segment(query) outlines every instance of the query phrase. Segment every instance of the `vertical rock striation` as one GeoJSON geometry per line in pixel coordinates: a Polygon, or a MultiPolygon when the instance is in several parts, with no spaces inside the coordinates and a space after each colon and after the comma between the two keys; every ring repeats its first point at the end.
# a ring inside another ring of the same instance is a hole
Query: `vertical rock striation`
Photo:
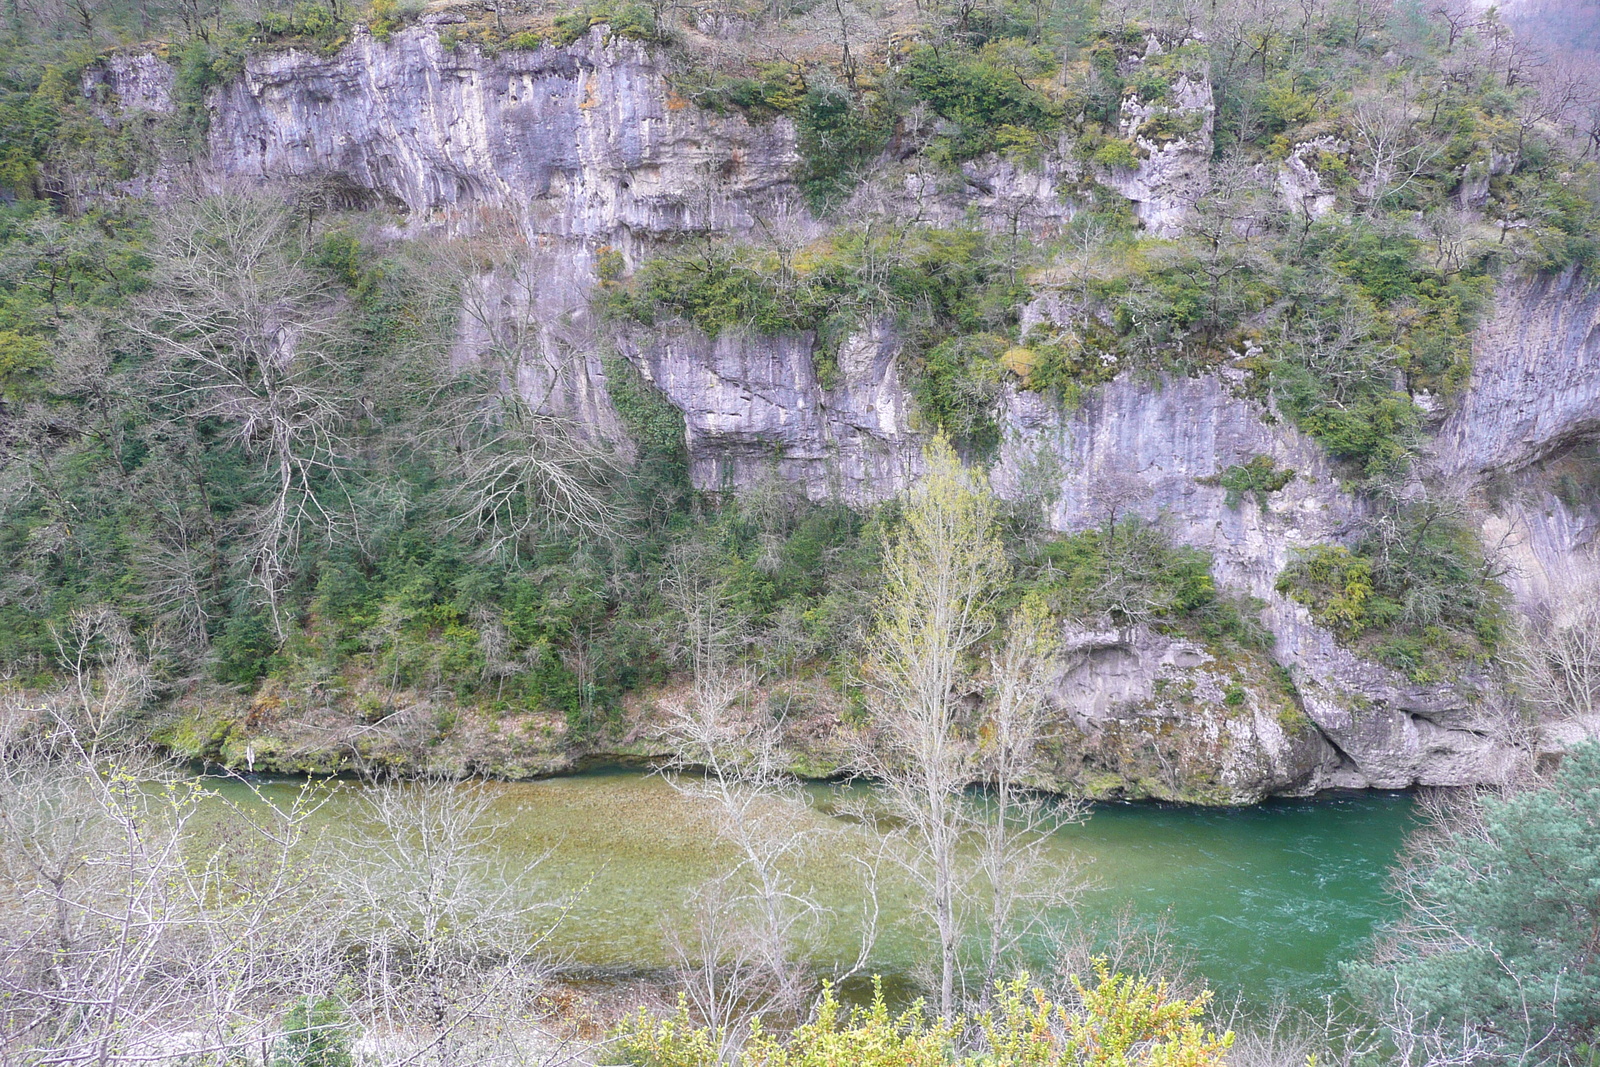
{"type": "MultiPolygon", "coordinates": [[[[775,472],[813,497],[868,504],[899,491],[919,472],[922,436],[902,374],[893,324],[869,323],[840,346],[837,374],[819,380],[811,336],[706,335],[681,323],[648,332],[602,330],[587,310],[601,249],[617,249],[632,266],[659,243],[697,234],[744,235],[784,217],[809,226],[791,177],[798,161],[793,124],[710,114],[673,97],[651,50],[596,29],[571,47],[497,53],[444,45],[428,20],[383,42],[361,31],[334,57],[293,50],[260,53],[210,99],[210,181],[321,182],[346,199],[394,207],[402,234],[512,232],[521,262],[471,279],[456,354],[467,361],[497,345],[498,322],[520,315],[532,326],[518,334],[519,388],[605,435],[617,431],[599,352],[608,345],[634,364],[683,413],[693,481],[705,490],[732,490],[775,472]]],[[[1058,774],[1096,793],[1237,802],[1334,786],[1444,785],[1497,780],[1512,760],[1492,679],[1466,674],[1447,685],[1419,686],[1344,649],[1273,583],[1299,546],[1346,539],[1363,512],[1324,453],[1224,374],[1146,380],[1126,374],[1088,394],[1075,410],[1016,388],[1005,393],[993,480],[1000,492],[1048,502],[1047,522],[1065,532],[1106,522],[1106,478],[1135,485],[1127,506],[1213,556],[1219,583],[1259,599],[1274,642],[1269,654],[1226,664],[1193,642],[1151,632],[1069,632],[1058,692],[1064,736],[1058,774]],[[1229,507],[1215,476],[1265,454],[1296,476],[1267,502],[1229,507]]],[[[1479,337],[1475,375],[1437,435],[1438,477],[1466,494],[1537,465],[1600,429],[1600,297],[1568,275],[1503,291],[1479,337]]],[[[1203,74],[1180,73],[1167,106],[1124,101],[1124,129],[1143,161],[1110,177],[1154,233],[1176,233],[1205,184],[1211,151],[1212,94],[1203,74]]],[[[967,164],[954,188],[914,173],[896,193],[926,218],[954,220],[973,210],[990,223],[1047,235],[1075,210],[1060,190],[1080,173],[1065,144],[1035,169],[992,158],[967,164]]],[[[1588,554],[1596,520],[1543,494],[1485,519],[1519,564],[1510,581],[1526,604],[1575,579],[1599,575],[1588,554]]],[[[172,68],[150,56],[119,56],[89,71],[84,90],[123,111],[165,112],[173,107],[172,68]]],[[[1284,196],[1313,218],[1326,197],[1310,152],[1340,150],[1333,142],[1300,146],[1279,180],[1284,196]]]]}

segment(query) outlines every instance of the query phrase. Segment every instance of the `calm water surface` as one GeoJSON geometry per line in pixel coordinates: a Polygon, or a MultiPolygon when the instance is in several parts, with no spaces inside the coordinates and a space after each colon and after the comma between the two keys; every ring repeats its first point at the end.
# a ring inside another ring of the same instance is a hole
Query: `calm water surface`
{"type": "MultiPolygon", "coordinates": [[[[1257,1004],[1281,996],[1305,1006],[1340,990],[1337,963],[1360,952],[1374,925],[1390,913],[1385,874],[1415,817],[1407,795],[1367,794],[1298,802],[1274,802],[1252,809],[1214,810],[1142,805],[1100,805],[1085,822],[1058,831],[1052,848],[1061,863],[1073,865],[1090,885],[1080,901],[1083,915],[1109,917],[1127,908],[1145,919],[1166,918],[1169,933],[1218,991],[1257,1004]]],[[[536,877],[550,897],[573,896],[572,909],[557,932],[558,947],[577,967],[621,971],[659,967],[664,961],[663,928],[685,921],[684,894],[718,868],[717,848],[702,811],[659,778],[624,769],[533,782],[492,784],[498,844],[513,855],[544,856],[536,877]]],[[[816,954],[824,964],[855,958],[861,902],[860,869],[848,854],[865,850],[867,831],[832,815],[834,788],[813,787],[815,825],[839,833],[795,876],[832,910],[835,922],[816,954]]],[[[903,973],[918,956],[920,943],[903,919],[904,888],[889,877],[880,883],[884,930],[873,953],[873,967],[887,974],[903,973]]],[[[339,782],[320,816],[329,828],[349,826],[361,786],[339,782]]],[[[287,797],[300,787],[288,782],[266,784],[268,795],[287,797]]]]}

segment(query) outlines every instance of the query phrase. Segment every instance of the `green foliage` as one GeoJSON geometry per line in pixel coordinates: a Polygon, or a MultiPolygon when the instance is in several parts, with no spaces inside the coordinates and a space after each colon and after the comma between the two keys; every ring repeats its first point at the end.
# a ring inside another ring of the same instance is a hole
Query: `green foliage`
{"type": "Polygon", "coordinates": [[[1026,339],[1027,348],[1008,354],[1008,366],[1022,378],[1025,388],[1041,392],[1054,392],[1068,409],[1076,407],[1083,390],[1112,380],[1123,366],[1115,336],[1111,329],[1092,318],[1073,330],[1040,325],[1030,331],[1026,339]]]}
{"type": "Polygon", "coordinates": [[[719,1037],[709,1029],[696,1026],[691,1018],[685,997],[681,994],[674,1014],[656,1016],[643,1009],[623,1019],[611,1033],[611,1047],[617,1062],[635,1067],[714,1067],[721,1062],[719,1037]]]}
{"type": "Polygon", "coordinates": [[[1478,1060],[1493,1063],[1568,1064],[1583,1063],[1600,1034],[1600,956],[1593,933],[1600,922],[1600,743],[1589,741],[1572,747],[1551,779],[1503,797],[1487,796],[1465,820],[1445,820],[1430,831],[1401,873],[1408,910],[1382,941],[1375,961],[1350,967],[1347,976],[1374,1012],[1394,1027],[1435,1029],[1447,1042],[1478,1046],[1478,1060]],[[1416,1013],[1413,1019],[1402,1018],[1396,1008],[1416,1013]]]}
{"type": "Polygon", "coordinates": [[[373,36],[380,41],[388,41],[394,33],[415,21],[422,13],[423,5],[415,0],[372,0],[368,15],[368,27],[373,36]]]}
{"type": "Polygon", "coordinates": [[[833,346],[850,330],[877,317],[893,317],[904,340],[902,355],[930,428],[942,428],[966,444],[984,448],[996,442],[992,408],[998,395],[998,356],[1004,347],[1003,338],[1014,330],[1018,308],[1028,289],[1025,280],[1004,258],[1001,242],[977,229],[917,228],[902,232],[847,230],[788,259],[756,246],[714,246],[701,252],[655,258],[642,265],[629,284],[608,289],[600,297],[610,314],[649,326],[667,317],[682,317],[713,337],[735,328],[764,334],[813,333],[819,350],[819,377],[833,346]]]}
{"type": "Polygon", "coordinates": [[[1046,134],[1060,127],[1061,117],[1055,105],[1011,71],[977,56],[962,54],[957,50],[923,46],[914,52],[905,68],[906,85],[931,105],[935,112],[955,125],[956,129],[943,143],[943,151],[952,161],[966,160],[998,149],[997,131],[1006,126],[1046,134]]]}
{"type": "Polygon", "coordinates": [[[612,355],[604,361],[610,398],[639,454],[634,494],[651,524],[660,524],[671,513],[682,508],[690,493],[686,432],[683,414],[627,360],[612,355]]]}
{"type": "Polygon", "coordinates": [[[1492,653],[1502,636],[1506,593],[1494,578],[1475,533],[1464,521],[1432,504],[1404,507],[1369,524],[1354,551],[1341,546],[1318,545],[1302,551],[1278,577],[1277,589],[1308,607],[1316,620],[1341,638],[1417,681],[1441,681],[1462,658],[1480,659],[1492,653]]]}
{"type": "Polygon", "coordinates": [[[1342,546],[1319,545],[1303,550],[1277,579],[1277,589],[1312,609],[1314,619],[1345,639],[1354,639],[1373,627],[1382,628],[1392,625],[1399,615],[1399,604],[1391,598],[1374,599],[1374,585],[1371,561],[1342,546]]]}
{"type": "Polygon", "coordinates": [[[1292,469],[1278,467],[1275,459],[1269,455],[1262,454],[1253,457],[1244,465],[1233,465],[1216,477],[1197,479],[1204,484],[1218,485],[1226,490],[1225,504],[1230,508],[1237,509],[1246,495],[1251,496],[1263,511],[1267,510],[1269,494],[1280,491],[1292,481],[1296,472],[1292,469]]]}
{"type": "Polygon", "coordinates": [[[803,190],[814,211],[823,212],[847,195],[859,182],[862,169],[881,153],[894,126],[894,115],[885,113],[883,108],[863,105],[844,89],[837,86],[816,86],[806,92],[796,112],[798,143],[803,162],[799,178],[803,190]]]}
{"type": "Polygon", "coordinates": [[[1173,995],[1165,981],[1112,972],[1105,958],[1096,958],[1094,984],[1072,975],[1076,1005],[1055,1004],[1037,988],[1031,988],[1027,974],[998,988],[1000,1011],[988,1013],[979,1020],[990,1052],[977,1061],[988,1067],[1205,1067],[1220,1067],[1233,1043],[1232,1031],[1217,1035],[1202,1024],[1212,993],[1203,991],[1191,999],[1173,995]]]}
{"type": "Polygon", "coordinates": [[[38,87],[30,91],[0,85],[0,181],[13,195],[32,198],[38,195],[39,170],[61,118],[61,111],[65,96],[66,82],[59,69],[52,67],[46,69],[38,87]]]}
{"type": "MultiPolygon", "coordinates": [[[[227,60],[218,64],[219,71],[230,76],[241,68],[243,56],[264,45],[293,45],[309,47],[330,56],[348,41],[349,24],[335,9],[315,0],[298,0],[289,12],[267,11],[256,22],[236,25],[219,50],[228,56],[227,60]]],[[[398,9],[393,14],[398,17],[398,9]]]]}
{"type": "Polygon", "coordinates": [[[267,616],[251,611],[229,617],[212,644],[216,656],[212,674],[220,683],[244,687],[252,686],[276,667],[281,668],[285,661],[278,654],[280,643],[267,616]]]}
{"type": "Polygon", "coordinates": [[[719,114],[737,112],[756,122],[766,121],[778,115],[796,113],[806,92],[792,67],[784,64],[774,64],[761,67],[756,77],[695,69],[673,78],[671,84],[675,92],[691,100],[698,106],[719,114]]]}
{"type": "Polygon", "coordinates": [[[981,451],[989,451],[998,446],[1001,436],[995,412],[1000,398],[1000,357],[1006,348],[1005,339],[991,334],[969,334],[946,339],[928,352],[916,389],[920,408],[933,423],[953,438],[981,451]]]}
{"type": "MultiPolygon", "coordinates": [[[[812,1019],[784,1038],[757,1028],[738,1057],[739,1067],[979,1067],[1217,1067],[1234,1040],[1231,1032],[1218,1035],[1203,1026],[1210,992],[1188,999],[1172,995],[1165,982],[1111,972],[1100,958],[1092,985],[1074,977],[1075,1004],[1055,1003],[1025,975],[997,986],[996,1007],[970,1022],[982,1039],[979,1050],[963,1056],[955,1041],[969,1020],[929,1020],[920,1001],[899,1015],[890,1014],[876,979],[871,1003],[844,1012],[830,987],[826,987],[812,1019]]],[[[624,1021],[614,1035],[621,1060],[635,1067],[711,1067],[718,1062],[722,1035],[694,1025],[682,1000],[675,1014],[657,1018],[643,1012],[624,1021]]]]}
{"type": "Polygon", "coordinates": [[[1406,393],[1395,389],[1397,376],[1410,388],[1448,394],[1464,384],[1470,365],[1472,330],[1490,284],[1482,269],[1468,273],[1443,271],[1429,262],[1420,243],[1408,237],[1380,233],[1369,225],[1328,223],[1311,229],[1300,253],[1305,265],[1285,274],[1289,309],[1285,323],[1286,342],[1260,368],[1282,411],[1337,458],[1350,461],[1372,478],[1403,470],[1420,436],[1421,414],[1406,393]]]}
{"type": "Polygon", "coordinates": [[[875,980],[872,1003],[850,1009],[847,1021],[830,987],[826,988],[813,1020],[796,1029],[786,1041],[765,1033],[758,1033],[741,1056],[741,1067],[825,1067],[830,1064],[854,1064],[863,1067],[941,1067],[951,1061],[950,1049],[958,1028],[942,1020],[928,1021],[920,1001],[896,1017],[890,1013],[883,998],[881,983],[875,980]]]}
{"type": "Polygon", "coordinates": [[[765,258],[725,246],[718,246],[698,255],[654,258],[642,266],[628,287],[616,290],[607,297],[612,312],[650,326],[659,318],[682,317],[714,338],[726,330],[744,328],[768,335],[817,329],[827,312],[827,293],[765,258]]]}
{"type": "Polygon", "coordinates": [[[1090,155],[1091,162],[1096,166],[1109,169],[1134,169],[1141,163],[1137,147],[1132,141],[1119,138],[1107,138],[1090,155]]]}
{"type": "Polygon", "coordinates": [[[352,1052],[350,1028],[343,1008],[335,999],[308,997],[296,1002],[284,1020],[283,1028],[273,1049],[271,1067],[353,1067],[355,1060],[352,1052]]]}
{"type": "Polygon", "coordinates": [[[1259,604],[1230,599],[1219,592],[1211,573],[1211,556],[1198,548],[1174,545],[1158,527],[1130,517],[1105,528],[1087,530],[1043,542],[1022,572],[1021,587],[1039,591],[1056,614],[1093,623],[1104,621],[1121,628],[1149,622],[1191,633],[1206,640],[1252,648],[1264,647],[1268,636],[1258,620],[1259,604]]]}
{"type": "Polygon", "coordinates": [[[604,25],[612,36],[649,42],[665,41],[665,35],[657,23],[653,10],[644,4],[637,3],[616,5],[604,3],[591,3],[557,16],[554,21],[552,43],[563,47],[574,43],[588,34],[593,27],[604,25]]]}
{"type": "MultiPolygon", "coordinates": [[[[175,625],[171,595],[158,595],[178,564],[193,611],[163,670],[248,689],[268,678],[279,692],[317,691],[318,700],[360,702],[368,718],[379,718],[413,691],[449,693],[458,704],[565,715],[573,741],[607,727],[628,691],[660,681],[675,664],[675,610],[658,595],[676,556],[689,550],[751,629],[754,650],[795,664],[848,659],[875,579],[876,525],[845,509],[814,507],[782,495],[717,503],[696,497],[690,484],[682,413],[623,358],[606,359],[606,388],[632,442],[635,464],[613,489],[622,522],[615,543],[590,536],[537,538],[510,563],[484,558],[467,531],[450,523],[453,451],[427,424],[464,381],[425,355],[434,351],[426,295],[404,261],[379,260],[350,219],[294,220],[280,235],[326,306],[348,365],[315,383],[331,405],[344,393],[364,396],[364,407],[335,426],[351,442],[338,456],[342,490],[322,498],[350,538],[310,526],[294,548],[277,613],[265,602],[247,560],[251,518],[272,498],[254,457],[220,415],[191,419],[172,390],[149,389],[152,351],[120,325],[149,275],[142,222],[101,213],[68,222],[38,205],[0,211],[0,329],[17,461],[7,466],[0,550],[12,564],[0,603],[0,646],[7,669],[31,674],[54,662],[52,634],[76,608],[111,603],[143,634],[175,625]],[[56,344],[60,323],[93,323],[92,343],[56,344]]],[[[440,729],[456,712],[442,703],[440,729]]]]}

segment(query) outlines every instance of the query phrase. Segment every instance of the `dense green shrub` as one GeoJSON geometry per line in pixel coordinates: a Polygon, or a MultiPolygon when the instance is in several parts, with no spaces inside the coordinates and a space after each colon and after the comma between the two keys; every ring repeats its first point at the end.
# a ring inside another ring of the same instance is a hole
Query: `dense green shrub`
{"type": "Polygon", "coordinates": [[[944,143],[944,150],[953,161],[967,159],[999,149],[996,132],[1003,127],[1014,127],[1047,134],[1059,128],[1062,119],[1053,103],[1025,83],[1014,72],[954,50],[925,46],[914,52],[905,68],[906,85],[956,128],[944,143]]]}
{"type": "Polygon", "coordinates": [[[933,423],[953,438],[981,451],[991,450],[999,444],[1000,434],[996,411],[1000,397],[1001,357],[1007,347],[1006,339],[992,334],[964,334],[944,340],[928,351],[922,372],[914,386],[920,408],[933,423]]]}
{"type": "Polygon", "coordinates": [[[284,1020],[283,1029],[273,1049],[270,1067],[351,1067],[354,1063],[349,1023],[341,1006],[334,999],[307,997],[296,1002],[284,1020]]]}
{"type": "Polygon", "coordinates": [[[422,13],[424,5],[416,0],[372,0],[368,15],[368,27],[373,36],[380,41],[388,41],[393,34],[414,22],[422,13]]]}
{"type": "Polygon", "coordinates": [[[882,107],[866,107],[841,86],[816,86],[807,91],[795,112],[799,149],[803,162],[799,178],[802,189],[814,211],[823,212],[854,189],[864,168],[882,152],[894,124],[892,115],[884,115],[882,107]]]}
{"type": "Polygon", "coordinates": [[[552,41],[558,46],[567,46],[586,36],[594,26],[606,25],[611,35],[648,42],[663,41],[665,37],[651,7],[640,3],[614,5],[605,3],[589,3],[559,15],[554,19],[552,41]]]}
{"type": "Polygon", "coordinates": [[[1218,485],[1226,490],[1225,504],[1230,508],[1237,509],[1247,494],[1265,511],[1269,506],[1268,496],[1283,489],[1296,476],[1293,469],[1279,468],[1274,458],[1265,454],[1252,457],[1246,464],[1231,466],[1219,475],[1209,478],[1198,479],[1203,483],[1218,485]]]}
{"type": "Polygon", "coordinates": [[[1213,642],[1229,642],[1248,648],[1264,647],[1268,637],[1258,618],[1259,604],[1232,599],[1219,592],[1212,576],[1210,554],[1193,547],[1175,546],[1159,527],[1132,517],[1100,529],[1090,529],[1043,542],[1022,569],[1022,586],[1040,592],[1057,615],[1093,623],[1105,621],[1122,628],[1145,623],[1176,628],[1213,642]]]}
{"type": "Polygon", "coordinates": [[[1407,910],[1379,941],[1375,960],[1348,968],[1347,975],[1370,1009],[1402,1039],[1423,1031],[1437,1035],[1439,1054],[1490,1063],[1573,1064],[1592,1062],[1600,1033],[1600,960],[1594,933],[1600,912],[1600,745],[1590,740],[1568,751],[1554,777],[1508,795],[1484,797],[1473,810],[1445,817],[1422,833],[1398,875],[1407,910]]]}
{"type": "Polygon", "coordinates": [[[1029,390],[1055,394],[1067,409],[1075,408],[1084,390],[1112,380],[1124,366],[1113,330],[1091,318],[1075,329],[1040,325],[1029,331],[1024,343],[1026,347],[1007,352],[1007,364],[1029,390]]]}
{"type": "Polygon", "coordinates": [[[1465,522],[1434,504],[1417,504],[1398,509],[1369,523],[1353,551],[1341,546],[1318,545],[1302,551],[1279,576],[1276,588],[1309,608],[1314,618],[1341,638],[1418,681],[1441,681],[1455,660],[1484,657],[1493,651],[1502,637],[1506,597],[1474,531],[1465,522]]]}

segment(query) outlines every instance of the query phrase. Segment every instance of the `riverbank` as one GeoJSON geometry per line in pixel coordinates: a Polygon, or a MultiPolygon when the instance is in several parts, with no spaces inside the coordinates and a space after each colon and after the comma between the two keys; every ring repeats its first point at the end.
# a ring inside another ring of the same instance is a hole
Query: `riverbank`
{"type": "MultiPolygon", "coordinates": [[[[330,687],[269,680],[250,695],[218,687],[194,691],[146,713],[140,727],[151,741],[176,756],[244,773],[327,775],[436,776],[524,781],[574,773],[588,766],[623,763],[654,764],[671,754],[659,734],[669,709],[689,696],[687,682],[677,681],[631,694],[614,707],[579,714],[459,701],[447,691],[388,690],[345,680],[330,687]]],[[[1055,716],[1046,734],[1047,769],[1035,783],[1041,790],[1101,801],[1155,801],[1225,807],[1260,802],[1267,794],[1255,786],[1242,791],[1226,769],[1249,752],[1233,753],[1228,729],[1195,730],[1158,718],[1089,725],[1064,712],[1055,716]]],[[[745,702],[750,715],[767,715],[779,726],[782,756],[790,772],[806,780],[830,780],[848,775],[854,754],[869,727],[857,693],[820,671],[753,688],[745,702]]],[[[1277,713],[1290,740],[1313,727],[1290,710],[1277,713]]],[[[1277,795],[1305,796],[1304,787],[1293,787],[1277,795]]]]}

